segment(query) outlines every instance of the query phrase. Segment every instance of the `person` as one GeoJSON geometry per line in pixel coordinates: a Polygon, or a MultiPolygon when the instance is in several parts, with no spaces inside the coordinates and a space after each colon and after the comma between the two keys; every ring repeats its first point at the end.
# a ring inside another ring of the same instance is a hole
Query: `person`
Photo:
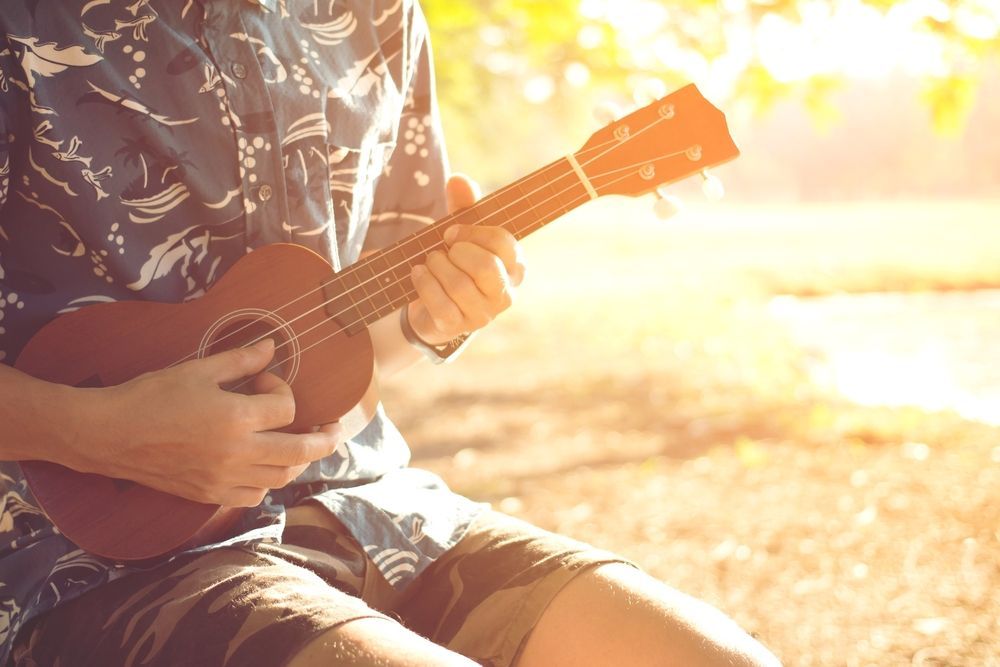
{"type": "MultiPolygon", "coordinates": [[[[614,554],[541,530],[454,494],[435,475],[408,467],[408,447],[381,408],[364,431],[346,441],[336,423],[297,435],[277,431],[294,417],[294,400],[284,379],[265,371],[275,352],[270,340],[153,371],[113,387],[69,387],[37,380],[12,367],[27,339],[56,315],[96,303],[133,299],[178,302],[199,298],[241,256],[268,243],[293,242],[315,250],[340,271],[368,253],[476,200],[475,186],[466,177],[449,177],[437,113],[426,24],[415,0],[184,0],[69,0],[57,3],[17,0],[4,3],[0,49],[0,326],[0,461],[0,662],[15,665],[397,665],[776,664],[776,658],[721,613],[654,580],[614,554]],[[194,500],[247,508],[229,539],[148,562],[118,562],[86,553],[60,534],[40,510],[16,462],[32,458],[136,482],[194,500]],[[254,376],[250,396],[224,390],[219,385],[254,376]]],[[[525,271],[520,248],[501,228],[464,226],[411,274],[419,299],[370,327],[379,375],[392,374],[486,324],[509,306],[525,271]]]]}

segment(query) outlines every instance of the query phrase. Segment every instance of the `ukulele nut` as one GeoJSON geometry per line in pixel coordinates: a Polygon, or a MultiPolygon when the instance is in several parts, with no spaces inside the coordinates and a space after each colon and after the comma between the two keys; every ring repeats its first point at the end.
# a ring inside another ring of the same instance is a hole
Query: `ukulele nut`
{"type": "Polygon", "coordinates": [[[702,147],[699,145],[694,145],[686,150],[685,154],[688,159],[693,162],[697,162],[701,160],[703,155],[702,151],[702,147]]]}
{"type": "Polygon", "coordinates": [[[642,167],[639,172],[640,177],[644,180],[649,181],[653,180],[655,177],[655,166],[652,164],[647,164],[642,167]]]}
{"type": "Polygon", "coordinates": [[[660,107],[658,111],[660,116],[664,119],[669,120],[674,118],[675,114],[675,108],[673,104],[667,104],[660,107]]]}

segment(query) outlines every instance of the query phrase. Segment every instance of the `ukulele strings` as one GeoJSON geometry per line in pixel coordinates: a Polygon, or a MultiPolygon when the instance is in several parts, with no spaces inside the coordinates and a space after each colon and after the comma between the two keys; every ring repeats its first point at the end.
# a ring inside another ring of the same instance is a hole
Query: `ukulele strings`
{"type": "MultiPolygon", "coordinates": [[[[276,333],[282,329],[313,312],[326,306],[342,296],[349,296],[365,287],[373,281],[378,282],[380,289],[385,290],[405,282],[408,276],[389,284],[378,281],[382,276],[407,263],[410,260],[404,260],[388,268],[342,293],[312,308],[266,333],[262,334],[252,341],[246,343],[244,347],[252,345],[276,333]]],[[[616,148],[614,145],[604,148],[610,144],[623,145],[638,138],[643,133],[669,118],[662,117],[621,141],[613,139],[586,150],[585,152],[601,151],[596,155],[583,160],[580,166],[588,166],[616,148]]],[[[551,184],[537,188],[513,201],[509,204],[489,214],[482,219],[472,223],[474,225],[484,225],[497,216],[537,193],[551,184]]],[[[341,276],[335,276],[314,289],[271,311],[277,313],[309,295],[321,290],[328,285],[336,281],[341,276]]],[[[304,349],[299,351],[299,354],[352,327],[364,322],[363,316],[304,349]]],[[[617,168],[594,176],[589,180],[595,180],[621,171],[633,169],[638,166],[648,163],[648,159],[635,164],[617,168]]],[[[546,198],[538,205],[543,205],[569,192],[579,184],[576,178],[572,185],[546,198]]],[[[279,345],[275,349],[288,345],[301,336],[326,323],[326,320],[302,332],[298,333],[279,345]]],[[[217,343],[236,334],[262,320],[258,318],[238,329],[226,334],[214,343],[217,343]]],[[[432,225],[412,236],[416,239],[434,233],[438,230],[438,225],[432,225]]],[[[535,173],[534,176],[541,176],[560,166],[560,160],[535,173]]],[[[430,248],[425,248],[425,253],[430,253],[443,245],[443,241],[434,241],[430,248]]],[[[340,312],[330,316],[330,320],[338,317],[357,305],[352,298],[352,305],[340,312]]],[[[199,351],[197,350],[170,365],[176,365],[197,355],[199,351]]],[[[401,298],[408,300],[415,290],[407,290],[401,298]]],[[[668,159],[684,153],[686,149],[663,157],[668,159]]],[[[623,177],[609,183],[605,187],[612,185],[626,178],[623,177]]],[[[508,222],[528,212],[526,211],[513,218],[508,218],[508,222]]],[[[493,194],[483,199],[480,203],[487,201],[493,194]]],[[[271,365],[267,370],[276,367],[271,365]]],[[[363,299],[371,299],[366,295],[363,299]]],[[[532,203],[532,208],[537,207],[532,203]]]]}
{"type": "MultiPolygon", "coordinates": [[[[302,349],[295,352],[294,354],[300,356],[311,349],[323,343],[330,338],[336,336],[354,326],[360,323],[364,323],[364,318],[360,318],[350,324],[342,327],[324,336],[310,345],[302,349]]],[[[331,320],[324,320],[309,328],[296,334],[275,347],[276,350],[283,348],[316,329],[326,324],[331,320]]],[[[525,230],[534,231],[544,226],[545,222],[536,222],[525,227],[525,230]]],[[[408,289],[400,299],[409,302],[411,296],[417,293],[415,289],[408,289]]],[[[270,371],[279,367],[285,360],[281,360],[276,363],[271,364],[265,368],[262,372],[270,371]]],[[[249,377],[234,386],[230,390],[235,390],[241,388],[254,378],[249,377]]],[[[629,177],[630,176],[626,175],[612,181],[607,184],[608,186],[613,185],[629,177]]],[[[685,152],[680,150],[679,152],[667,157],[674,157],[685,152]]],[[[402,279],[393,284],[399,284],[403,283],[405,279],[402,279]]],[[[583,203],[589,200],[589,196],[580,201],[583,203]]],[[[648,162],[644,161],[631,167],[631,168],[648,162]]],[[[604,173],[595,177],[598,178],[604,176],[604,173]]],[[[612,171],[621,171],[621,168],[612,171]]],[[[562,191],[561,194],[567,191],[562,191]]]]}
{"type": "MultiPolygon", "coordinates": [[[[275,308],[271,312],[276,314],[335,282],[359,265],[355,264],[330,278],[320,283],[319,287],[311,289],[288,302],[275,308]]],[[[381,286],[380,277],[410,260],[404,260],[363,281],[338,295],[347,296],[359,291],[364,292],[363,288],[375,281],[381,286]]],[[[276,333],[286,326],[330,303],[331,299],[295,317],[281,326],[277,327],[248,343],[244,347],[250,346],[276,333]]],[[[474,224],[484,223],[494,216],[503,212],[538,192],[540,188],[523,195],[509,204],[496,210],[474,224]]],[[[248,322],[243,326],[228,332],[212,343],[217,344],[236,335],[264,319],[258,318],[248,322]]],[[[440,220],[414,233],[411,237],[402,239],[398,242],[418,240],[433,233],[440,220]]],[[[197,357],[201,350],[195,350],[165,367],[172,367],[197,357]]],[[[560,160],[540,169],[529,176],[541,176],[560,166],[560,160]]],[[[581,152],[590,152],[601,149],[610,144],[616,143],[615,138],[581,152]]],[[[482,204],[499,194],[500,190],[484,197],[475,204],[482,204]]],[[[435,241],[427,253],[438,248],[441,242],[435,241]]],[[[581,163],[586,165],[602,156],[604,153],[581,163]]],[[[445,219],[459,215],[463,212],[459,211],[454,214],[448,215],[445,219]]],[[[346,309],[332,316],[337,317],[348,311],[346,309]]],[[[510,185],[517,185],[518,181],[510,185]]]]}
{"type": "MultiPolygon", "coordinates": [[[[382,282],[381,277],[399,267],[408,263],[411,259],[406,259],[389,267],[380,273],[376,274],[360,283],[356,286],[351,288],[301,314],[283,325],[257,337],[246,345],[252,345],[275,333],[286,326],[319,309],[324,307],[342,296],[349,296],[358,291],[365,292],[362,288],[374,281],[383,293],[389,289],[405,282],[408,276],[395,280],[395,282],[382,282]]],[[[477,225],[484,225],[490,221],[495,215],[505,212],[516,204],[541,191],[546,186],[543,186],[523,195],[509,204],[489,214],[485,217],[470,224],[477,225]]],[[[615,168],[594,176],[591,180],[602,178],[624,171],[629,171],[648,163],[648,161],[644,160],[631,165],[615,168]]],[[[559,191],[543,200],[539,206],[546,204],[554,199],[558,199],[558,197],[569,192],[577,186],[577,179],[574,179],[573,185],[559,191]]],[[[633,135],[620,142],[623,145],[664,120],[670,120],[667,118],[661,118],[633,135]]],[[[615,148],[616,147],[612,146],[595,156],[583,161],[582,166],[586,166],[591,164],[615,148]]],[[[335,314],[329,316],[331,319],[336,318],[348,312],[349,310],[358,306],[358,302],[351,298],[351,305],[335,314]]],[[[433,233],[438,225],[432,225],[432,226],[415,234],[414,239],[433,233]]],[[[434,241],[429,248],[423,248],[426,255],[444,245],[443,241],[434,241]]],[[[345,326],[334,334],[342,332],[360,323],[364,323],[364,316],[345,326]]],[[[538,171],[536,175],[541,175],[555,168],[560,163],[556,162],[538,171]]],[[[661,157],[660,159],[669,159],[685,153],[690,149],[688,148],[661,157]]],[[[586,150],[591,151],[598,150],[609,144],[614,143],[614,139],[586,150]]],[[[287,306],[303,298],[307,295],[302,295],[285,306],[281,306],[273,312],[277,312],[287,306]]],[[[507,222],[511,222],[518,217],[528,212],[523,212],[516,215],[512,218],[508,215],[507,222]]],[[[335,277],[330,280],[321,284],[321,288],[335,281],[338,277],[335,277]]],[[[619,178],[601,187],[613,185],[624,179],[619,178]]],[[[573,208],[586,202],[588,198],[584,198],[581,202],[574,202],[573,208]]],[[[372,297],[362,294],[362,300],[366,300],[370,301],[372,297]]],[[[396,299],[407,297],[414,292],[405,292],[403,296],[396,299]]],[[[484,202],[497,193],[484,198],[480,203],[484,202]]],[[[559,179],[572,175],[567,173],[559,177],[559,179]]],[[[255,322],[251,322],[242,329],[250,326],[255,322]]],[[[321,322],[320,324],[313,327],[325,324],[325,322],[321,322]]],[[[531,204],[532,208],[536,208],[535,204],[531,204]]],[[[238,330],[231,333],[238,333],[238,330]]],[[[301,333],[306,333],[312,329],[301,333]]],[[[227,334],[224,338],[231,334],[227,334]]]]}

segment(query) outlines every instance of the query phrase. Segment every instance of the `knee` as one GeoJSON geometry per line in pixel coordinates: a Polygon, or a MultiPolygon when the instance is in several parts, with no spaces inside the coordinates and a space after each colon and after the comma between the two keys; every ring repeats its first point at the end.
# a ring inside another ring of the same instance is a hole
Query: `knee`
{"type": "Polygon", "coordinates": [[[687,665],[757,667],[772,667],[780,665],[780,661],[760,643],[715,607],[675,590],[633,567],[622,564],[604,565],[579,575],[555,597],[530,637],[522,654],[521,666],[560,664],[596,665],[603,664],[627,664],[635,666],[687,665]],[[571,644],[564,641],[568,635],[575,638],[571,644]]]}
{"type": "Polygon", "coordinates": [[[659,626],[659,638],[668,653],[680,657],[671,664],[721,665],[736,667],[781,667],[781,661],[759,641],[748,633],[731,618],[713,605],[672,588],[641,571],[625,565],[616,565],[601,569],[600,576],[608,577],[632,597],[635,608],[645,609],[659,626]]]}

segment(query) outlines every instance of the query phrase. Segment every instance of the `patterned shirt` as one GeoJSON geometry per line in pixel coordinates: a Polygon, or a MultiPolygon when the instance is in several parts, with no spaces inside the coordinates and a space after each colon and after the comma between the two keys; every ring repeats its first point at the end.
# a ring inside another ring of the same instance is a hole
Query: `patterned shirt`
{"type": "MultiPolygon", "coordinates": [[[[35,0],[3,0],[0,40],[0,360],[11,364],[34,331],[59,314],[97,303],[133,299],[174,302],[196,299],[242,255],[270,242],[295,242],[322,254],[337,270],[356,261],[363,250],[381,246],[442,215],[445,162],[434,98],[426,26],[415,0],[66,0],[43,4],[35,0]]],[[[402,587],[457,541],[480,507],[451,493],[435,475],[408,468],[409,448],[382,411],[363,432],[246,514],[232,541],[279,540],[285,507],[315,497],[349,527],[391,584],[402,587]]],[[[15,462],[0,462],[0,664],[5,661],[16,633],[30,618],[135,568],[87,554],[58,533],[41,513],[15,462]]]]}

